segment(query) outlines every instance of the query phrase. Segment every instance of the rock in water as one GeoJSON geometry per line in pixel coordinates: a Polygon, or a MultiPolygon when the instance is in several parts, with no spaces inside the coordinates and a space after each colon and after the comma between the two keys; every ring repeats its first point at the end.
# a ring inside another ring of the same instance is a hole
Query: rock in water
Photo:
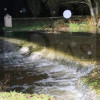
{"type": "Polygon", "coordinates": [[[20,54],[25,54],[29,53],[29,48],[27,47],[23,47],[19,50],[20,54]]]}

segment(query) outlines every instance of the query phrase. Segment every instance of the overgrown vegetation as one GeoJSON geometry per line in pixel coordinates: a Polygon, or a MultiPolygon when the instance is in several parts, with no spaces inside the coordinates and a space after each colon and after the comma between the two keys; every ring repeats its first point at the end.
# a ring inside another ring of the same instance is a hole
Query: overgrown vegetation
{"type": "Polygon", "coordinates": [[[28,94],[18,93],[14,91],[15,92],[9,92],[11,93],[5,92],[0,92],[0,100],[55,100],[52,96],[41,94],[40,95],[36,94],[28,94]]]}
{"type": "Polygon", "coordinates": [[[89,85],[90,87],[91,88],[96,91],[97,94],[100,95],[100,70],[96,70],[94,71],[90,74],[87,76],[83,78],[82,77],[83,82],[89,85]]]}

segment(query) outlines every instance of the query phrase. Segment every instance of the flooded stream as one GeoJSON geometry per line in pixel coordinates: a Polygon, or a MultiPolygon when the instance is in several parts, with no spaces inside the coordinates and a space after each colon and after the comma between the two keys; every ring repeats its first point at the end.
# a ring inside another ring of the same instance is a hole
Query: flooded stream
{"type": "Polygon", "coordinates": [[[100,58],[98,53],[97,46],[98,45],[97,41],[99,41],[99,34],[86,33],[82,32],[78,33],[79,32],[73,33],[63,33],[59,34],[32,32],[5,32],[0,40],[0,77],[1,83],[4,78],[5,74],[10,76],[10,81],[6,84],[8,85],[8,89],[6,91],[14,90],[19,92],[32,93],[41,93],[53,95],[57,100],[96,100],[96,96],[95,92],[90,90],[87,85],[83,85],[78,81],[81,77],[86,75],[91,72],[94,68],[94,63],[91,63],[86,66],[75,59],[80,59],[80,61],[87,61],[91,62],[96,61],[100,58]],[[26,49],[24,48],[26,47],[21,47],[17,44],[13,42],[9,41],[5,41],[7,40],[4,38],[12,39],[19,39],[23,41],[28,41],[36,44],[42,47],[42,49],[28,54],[21,52],[25,52],[22,48],[26,49]],[[42,50],[47,49],[45,48],[51,49],[55,52],[45,52],[46,54],[44,58],[43,55],[41,51],[42,50]],[[73,56],[73,60],[70,59],[69,56],[73,56]],[[64,53],[64,56],[59,55],[64,53]],[[63,58],[66,56],[66,59],[63,58]],[[98,34],[98,39],[97,37],[98,34]]]}

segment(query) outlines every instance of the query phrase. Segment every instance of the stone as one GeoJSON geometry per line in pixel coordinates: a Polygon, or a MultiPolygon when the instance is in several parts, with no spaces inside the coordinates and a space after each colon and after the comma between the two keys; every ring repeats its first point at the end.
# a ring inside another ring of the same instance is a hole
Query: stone
{"type": "Polygon", "coordinates": [[[20,54],[25,54],[29,53],[29,48],[27,47],[23,47],[19,50],[20,54]]]}
{"type": "Polygon", "coordinates": [[[4,21],[5,27],[12,27],[12,17],[8,14],[4,16],[4,21]]]}

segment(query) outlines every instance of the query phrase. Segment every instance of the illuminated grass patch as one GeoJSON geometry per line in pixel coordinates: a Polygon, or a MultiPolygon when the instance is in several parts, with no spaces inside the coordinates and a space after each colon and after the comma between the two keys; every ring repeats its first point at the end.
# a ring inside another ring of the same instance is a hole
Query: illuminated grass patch
{"type": "Polygon", "coordinates": [[[52,96],[41,94],[40,95],[36,94],[27,94],[14,92],[9,92],[11,93],[5,92],[0,92],[0,100],[55,100],[52,96]]]}

